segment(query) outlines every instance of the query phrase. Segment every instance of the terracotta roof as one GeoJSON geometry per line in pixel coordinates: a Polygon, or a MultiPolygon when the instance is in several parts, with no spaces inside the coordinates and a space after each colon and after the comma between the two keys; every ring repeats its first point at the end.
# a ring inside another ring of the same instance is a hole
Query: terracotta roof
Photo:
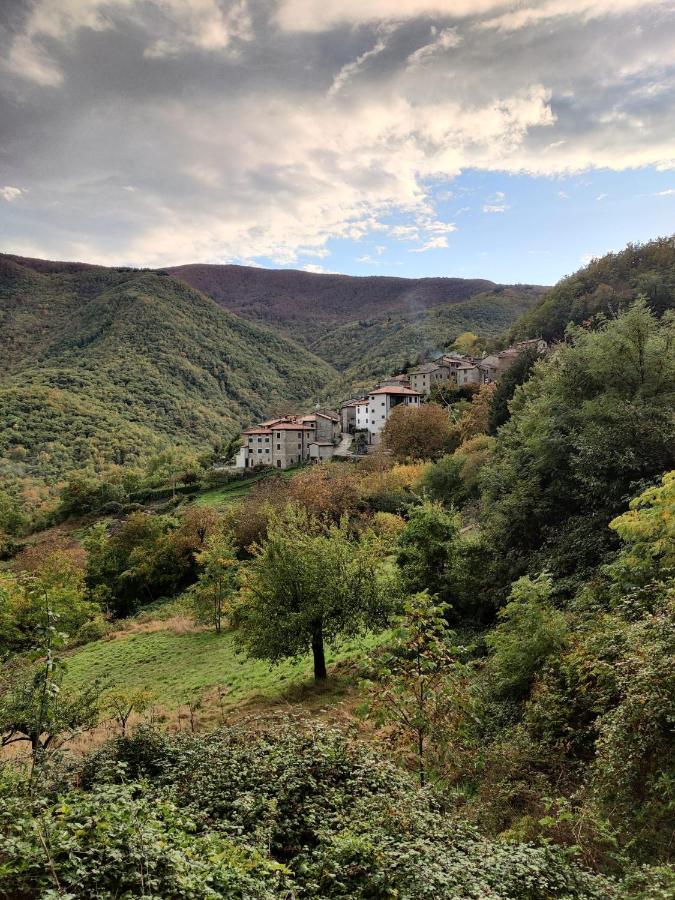
{"type": "Polygon", "coordinates": [[[283,430],[291,430],[300,431],[304,430],[308,431],[312,430],[311,426],[304,425],[297,423],[287,422],[283,422],[276,425],[271,429],[272,431],[283,430]]]}
{"type": "Polygon", "coordinates": [[[314,415],[320,417],[329,419],[332,421],[338,421],[339,417],[335,414],[322,412],[318,412],[314,415]]]}
{"type": "Polygon", "coordinates": [[[364,399],[359,401],[358,402],[357,400],[355,405],[359,406],[363,405],[367,406],[369,401],[367,400],[369,399],[364,399]]]}
{"type": "Polygon", "coordinates": [[[268,428],[258,428],[252,427],[254,428],[249,428],[242,431],[241,433],[246,435],[251,434],[261,434],[270,435],[272,431],[268,428]]]}
{"type": "Polygon", "coordinates": [[[417,396],[422,396],[419,392],[406,387],[395,386],[383,387],[370,391],[369,396],[383,394],[417,396]]]}

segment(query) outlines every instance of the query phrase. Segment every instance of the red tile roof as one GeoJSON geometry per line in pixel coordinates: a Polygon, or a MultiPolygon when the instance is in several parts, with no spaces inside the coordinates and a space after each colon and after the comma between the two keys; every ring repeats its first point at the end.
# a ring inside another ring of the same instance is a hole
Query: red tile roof
{"type": "Polygon", "coordinates": [[[405,387],[395,386],[389,386],[387,387],[382,387],[369,392],[369,396],[381,394],[402,395],[422,397],[420,392],[405,387]]]}

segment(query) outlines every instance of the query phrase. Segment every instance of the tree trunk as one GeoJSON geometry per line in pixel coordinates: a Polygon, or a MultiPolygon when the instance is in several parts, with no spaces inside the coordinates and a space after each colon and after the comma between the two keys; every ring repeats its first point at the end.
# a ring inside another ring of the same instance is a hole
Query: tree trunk
{"type": "Polygon", "coordinates": [[[325,681],[327,676],[323,638],[322,625],[318,624],[314,629],[312,636],[312,648],[314,668],[314,675],[315,681],[325,681]]]}

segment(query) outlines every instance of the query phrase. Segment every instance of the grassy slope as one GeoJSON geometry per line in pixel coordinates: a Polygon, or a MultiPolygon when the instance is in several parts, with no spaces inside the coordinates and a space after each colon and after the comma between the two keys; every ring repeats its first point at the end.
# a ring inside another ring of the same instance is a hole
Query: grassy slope
{"type": "Polygon", "coordinates": [[[305,349],[263,327],[253,325],[221,309],[213,301],[173,279],[150,272],[133,272],[102,269],[41,273],[0,257],[0,327],[7,350],[7,368],[0,377],[0,472],[14,470],[51,477],[91,462],[123,461],[170,443],[182,443],[201,448],[221,441],[235,433],[239,425],[289,403],[298,405],[323,395],[326,385],[335,383],[335,370],[305,349]]]}
{"type": "Polygon", "coordinates": [[[255,484],[272,474],[276,477],[289,478],[295,474],[303,467],[298,465],[279,471],[267,471],[243,480],[201,492],[195,499],[195,504],[212,508],[221,508],[233,505],[249,494],[255,484]]]}
{"type": "MultiPolygon", "coordinates": [[[[68,658],[66,683],[80,688],[96,679],[117,688],[144,688],[152,692],[164,707],[171,709],[193,697],[207,693],[218,685],[227,687],[227,704],[237,703],[258,697],[273,699],[289,688],[311,680],[311,661],[308,656],[297,661],[288,660],[273,668],[264,662],[250,659],[236,652],[234,637],[230,632],[219,635],[209,631],[188,631],[183,633],[165,630],[134,633],[92,643],[76,651],[68,658]]],[[[337,650],[327,650],[328,665],[349,659],[358,659],[383,640],[383,635],[369,635],[343,643],[337,650]]]]}

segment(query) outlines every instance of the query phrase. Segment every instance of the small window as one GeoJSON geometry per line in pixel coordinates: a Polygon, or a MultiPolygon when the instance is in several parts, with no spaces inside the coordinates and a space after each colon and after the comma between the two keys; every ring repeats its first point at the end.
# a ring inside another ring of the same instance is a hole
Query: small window
{"type": "Polygon", "coordinates": [[[281,445],[278,443],[276,447],[277,451],[280,451],[281,449],[281,445]]]}
{"type": "Polygon", "coordinates": [[[279,440],[281,437],[281,433],[279,432],[277,432],[277,439],[279,440]]]}
{"type": "Polygon", "coordinates": [[[269,443],[269,437],[266,437],[265,439],[265,443],[269,443]]]}
{"type": "Polygon", "coordinates": [[[268,448],[266,448],[265,453],[268,454],[270,453],[270,449],[268,448]]]}
{"type": "Polygon", "coordinates": [[[278,466],[276,467],[281,467],[281,460],[277,460],[276,465],[278,466]]]}
{"type": "Polygon", "coordinates": [[[383,421],[386,418],[384,414],[383,413],[381,417],[382,419],[383,421]]]}
{"type": "Polygon", "coordinates": [[[258,443],[262,443],[262,438],[260,437],[258,437],[257,440],[258,443]]]}
{"type": "Polygon", "coordinates": [[[262,449],[260,448],[258,448],[257,452],[258,454],[262,454],[262,449]]]}
{"type": "Polygon", "coordinates": [[[381,406],[385,406],[385,401],[382,401],[381,404],[381,406]]]}

